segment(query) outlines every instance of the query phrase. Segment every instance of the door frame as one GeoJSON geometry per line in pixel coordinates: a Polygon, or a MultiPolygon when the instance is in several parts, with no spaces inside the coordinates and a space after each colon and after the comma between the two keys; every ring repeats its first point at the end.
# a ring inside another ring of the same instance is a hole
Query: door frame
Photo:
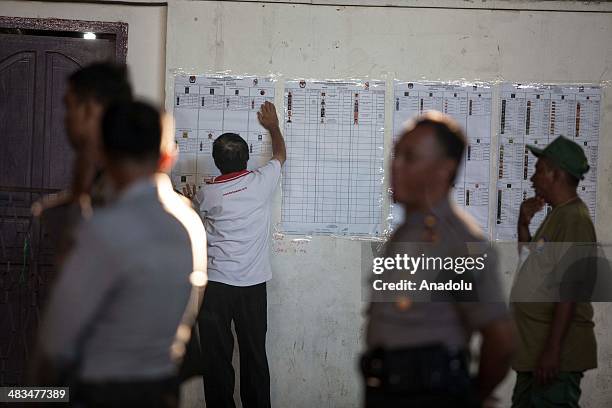
{"type": "Polygon", "coordinates": [[[128,24],[121,22],[111,22],[61,19],[55,18],[35,18],[13,17],[0,16],[0,28],[18,29],[27,30],[46,31],[87,32],[91,32],[111,35],[115,37],[115,56],[117,62],[125,63],[127,56],[128,24]]]}

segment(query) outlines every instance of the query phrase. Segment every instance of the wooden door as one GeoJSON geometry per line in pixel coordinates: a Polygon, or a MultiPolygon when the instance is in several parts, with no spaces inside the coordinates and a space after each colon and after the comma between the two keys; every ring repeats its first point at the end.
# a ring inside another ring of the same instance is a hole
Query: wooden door
{"type": "MultiPolygon", "coordinates": [[[[40,316],[41,301],[48,289],[48,283],[53,272],[53,245],[45,241],[36,220],[32,218],[30,210],[31,204],[45,195],[68,187],[71,179],[73,153],[66,136],[63,121],[64,113],[63,98],[68,76],[77,69],[92,62],[117,59],[117,40],[110,34],[94,40],[85,40],[82,32],[40,30],[45,20],[32,20],[37,27],[26,27],[16,30],[14,26],[3,29],[0,22],[0,385],[18,385],[24,382],[24,369],[31,351],[40,316]]],[[[83,22],[66,22],[65,29],[75,24],[82,26],[83,22]]]]}

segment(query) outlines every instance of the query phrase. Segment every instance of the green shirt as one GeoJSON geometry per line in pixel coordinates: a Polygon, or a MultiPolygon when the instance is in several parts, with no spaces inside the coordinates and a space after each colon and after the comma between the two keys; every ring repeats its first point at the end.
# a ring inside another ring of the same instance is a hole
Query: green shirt
{"type": "MultiPolygon", "coordinates": [[[[544,249],[545,243],[583,243],[596,242],[596,234],[586,206],[581,199],[577,198],[567,203],[557,206],[548,214],[531,241],[535,247],[521,267],[517,278],[517,282],[524,276],[538,276],[554,279],[555,271],[563,258],[563,245],[556,244],[547,246],[545,250],[539,251],[538,247],[544,249]]],[[[518,302],[511,305],[519,336],[519,347],[513,363],[513,368],[517,371],[535,371],[539,357],[547,343],[556,302],[518,302]]],[[[583,371],[597,367],[597,349],[594,329],[592,303],[576,303],[576,311],[562,345],[561,358],[561,371],[583,371]]],[[[533,289],[529,294],[538,300],[540,294],[533,284],[533,289]]]]}

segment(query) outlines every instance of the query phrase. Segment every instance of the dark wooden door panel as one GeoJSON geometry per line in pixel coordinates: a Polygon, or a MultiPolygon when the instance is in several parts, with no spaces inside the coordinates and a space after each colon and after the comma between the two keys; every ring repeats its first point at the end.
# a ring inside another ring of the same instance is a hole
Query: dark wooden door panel
{"type": "Polygon", "coordinates": [[[43,56],[45,60],[45,77],[44,82],[46,86],[44,110],[45,114],[43,162],[44,167],[42,188],[64,189],[68,186],[71,178],[72,164],[74,155],[66,137],[63,120],[64,114],[64,106],[62,100],[66,87],[66,78],[78,68],[92,61],[114,59],[114,43],[107,40],[98,40],[94,41],[72,38],[65,39],[53,49],[52,44],[48,44],[43,56]]]}
{"type": "MultiPolygon", "coordinates": [[[[29,186],[33,184],[32,173],[32,150],[35,137],[34,132],[36,69],[36,53],[32,51],[20,50],[16,47],[7,47],[2,46],[4,51],[0,55],[0,185],[7,186],[29,186]]],[[[26,193],[12,195],[15,201],[26,202],[26,193]]],[[[6,200],[6,197],[0,196],[0,200],[6,200]]],[[[0,41],[3,41],[2,35],[0,41]]]]}
{"type": "Polygon", "coordinates": [[[45,167],[43,174],[43,187],[62,189],[69,185],[74,154],[70,146],[66,141],[63,118],[65,111],[62,99],[66,89],[65,79],[80,66],[71,58],[58,52],[45,52],[45,87],[46,85],[44,112],[45,116],[44,137],[45,144],[44,149],[43,163],[45,167]]]}
{"type": "Polygon", "coordinates": [[[125,55],[118,51],[114,40],[105,38],[93,41],[69,36],[40,35],[38,30],[33,35],[11,34],[0,34],[0,385],[23,385],[25,369],[36,334],[41,308],[55,270],[52,264],[53,246],[46,242],[38,220],[31,215],[30,205],[44,195],[70,186],[73,153],[64,130],[64,111],[63,100],[68,76],[80,67],[96,61],[115,60],[117,55],[125,55]]]}
{"type": "Polygon", "coordinates": [[[32,238],[30,232],[31,227],[29,218],[21,217],[16,217],[12,218],[3,218],[2,223],[0,237],[0,255],[4,262],[3,268],[8,264],[17,265],[22,265],[27,262],[27,248],[31,246],[32,238]]]}
{"type": "MultiPolygon", "coordinates": [[[[73,153],[66,136],[63,124],[64,108],[62,100],[65,90],[67,77],[78,68],[95,61],[113,60],[115,56],[115,46],[113,41],[105,39],[92,41],[79,38],[16,35],[10,34],[1,34],[2,51],[0,51],[0,62],[10,54],[23,50],[35,55],[33,63],[35,71],[30,79],[33,92],[28,114],[24,112],[6,124],[9,133],[18,134],[22,133],[21,128],[28,126],[34,130],[28,147],[20,146],[13,148],[19,154],[15,155],[19,163],[29,159],[31,171],[30,178],[24,182],[20,180],[18,184],[6,184],[0,180],[0,185],[11,185],[21,187],[33,187],[62,189],[68,187],[70,182],[73,153]],[[31,156],[24,159],[24,155],[31,156]]],[[[0,97],[4,103],[16,110],[21,108],[14,104],[8,95],[0,97]]],[[[5,145],[5,137],[1,136],[0,142],[5,145]]],[[[1,154],[0,161],[4,161],[5,155],[1,154]]]]}

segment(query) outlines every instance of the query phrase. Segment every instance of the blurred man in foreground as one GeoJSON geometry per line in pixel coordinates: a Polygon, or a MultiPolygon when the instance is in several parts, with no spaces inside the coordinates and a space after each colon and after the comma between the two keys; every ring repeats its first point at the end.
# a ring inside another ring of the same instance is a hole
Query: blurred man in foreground
{"type": "Polygon", "coordinates": [[[451,270],[421,270],[412,275],[402,270],[390,270],[379,276],[394,283],[409,280],[417,282],[416,289],[423,283],[438,285],[446,278],[453,283],[464,281],[473,285],[471,290],[434,292],[414,290],[373,291],[366,331],[367,351],[361,362],[366,387],[365,408],[391,408],[395,407],[444,408],[478,407],[491,396],[492,392],[507,374],[513,349],[512,327],[498,282],[494,252],[488,250],[484,236],[474,221],[452,204],[450,192],[463,158],[466,140],[457,123],[439,112],[430,112],[418,118],[402,135],[396,146],[392,166],[392,184],[394,199],[405,207],[405,221],[387,243],[384,256],[393,259],[397,256],[461,259],[469,256],[487,258],[484,270],[461,273],[451,270]],[[481,333],[480,362],[477,377],[471,380],[469,369],[469,340],[473,332],[481,333]]]}
{"type": "Polygon", "coordinates": [[[74,249],[65,262],[45,313],[40,335],[40,349],[61,384],[68,382],[76,385],[75,399],[87,406],[106,407],[124,406],[177,407],[178,401],[177,364],[171,357],[171,349],[186,308],[191,290],[190,279],[200,285],[206,284],[206,238],[202,222],[186,201],[174,192],[167,173],[174,160],[174,146],[171,129],[166,128],[163,134],[159,111],[138,101],[112,105],[105,114],[102,124],[102,143],[107,174],[118,196],[112,204],[100,210],[79,228],[74,249]]]}

